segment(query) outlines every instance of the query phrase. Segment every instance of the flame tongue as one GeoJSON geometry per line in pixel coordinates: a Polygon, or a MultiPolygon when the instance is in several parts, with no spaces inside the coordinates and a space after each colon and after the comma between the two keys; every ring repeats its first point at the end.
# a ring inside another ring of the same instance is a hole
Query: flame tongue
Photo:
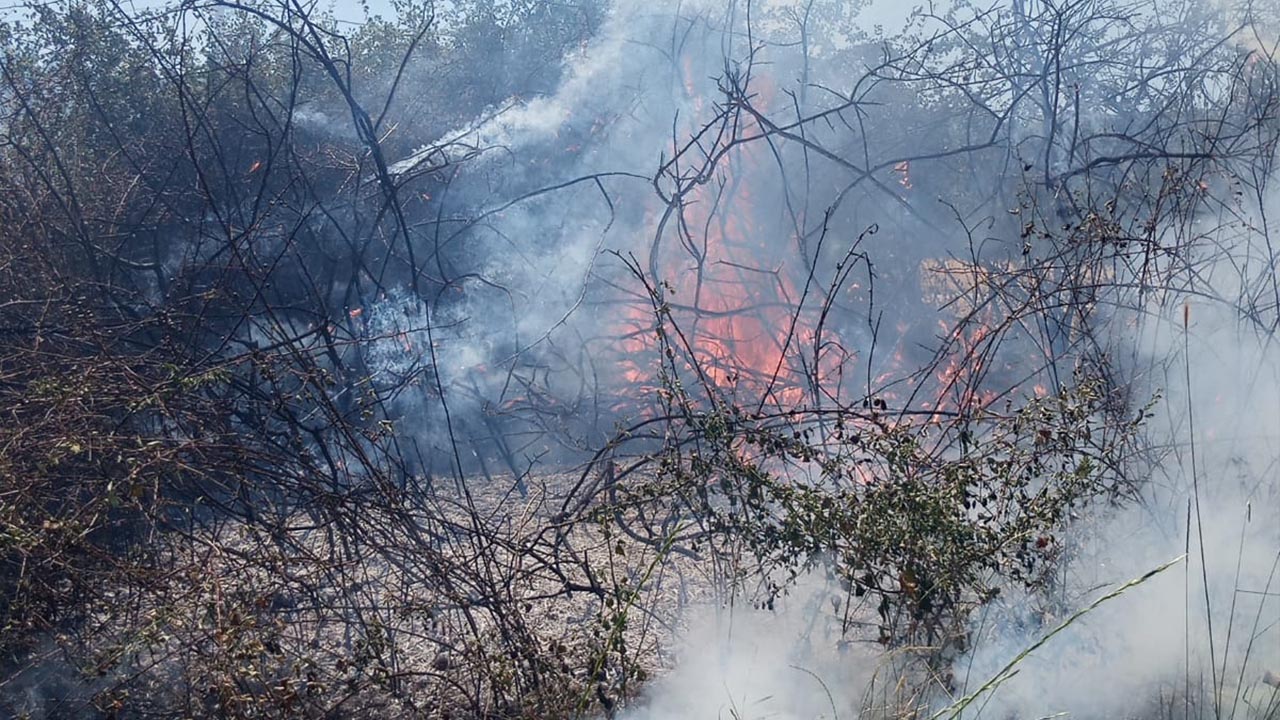
{"type": "Polygon", "coordinates": [[[789,362],[800,345],[795,335],[796,292],[785,261],[775,261],[778,248],[769,246],[773,234],[757,226],[757,178],[768,175],[758,171],[759,162],[752,146],[735,153],[732,162],[726,163],[717,182],[700,186],[684,211],[678,230],[682,240],[658,265],[672,274],[669,280],[676,317],[688,337],[694,359],[709,382],[722,391],[743,394],[792,407],[804,401],[805,383],[789,362]]]}
{"type": "MultiPolygon", "coordinates": [[[[738,399],[788,409],[816,404],[829,394],[842,404],[856,399],[839,397],[842,376],[855,377],[850,367],[860,349],[853,339],[839,337],[839,330],[825,325],[819,338],[820,300],[802,294],[814,290],[805,282],[809,271],[793,230],[785,230],[773,185],[780,183],[767,145],[745,141],[724,153],[715,166],[713,177],[683,194],[675,221],[665,224],[657,256],[651,259],[658,276],[647,279],[664,289],[663,302],[680,334],[680,351],[687,354],[678,370],[693,370],[718,391],[738,399]]],[[[944,354],[932,378],[921,379],[918,367],[909,367],[900,341],[888,367],[864,390],[879,400],[917,405],[927,412],[974,412],[994,400],[994,394],[979,389],[986,369],[983,351],[996,319],[984,316],[973,322],[941,322],[944,354]],[[906,383],[910,398],[882,389],[906,383]]],[[[630,305],[617,329],[623,377],[641,395],[658,386],[654,310],[647,302],[630,305]]],[[[947,296],[946,303],[991,281],[976,266],[960,272],[941,261],[925,269],[951,277],[938,291],[947,296]]],[[[891,170],[903,192],[913,189],[910,164],[901,161],[891,170]]],[[[752,102],[767,104],[770,92],[763,77],[752,102]]],[[[695,111],[703,109],[690,82],[684,88],[693,97],[695,111]]],[[[697,148],[709,156],[717,148],[697,148]]]]}

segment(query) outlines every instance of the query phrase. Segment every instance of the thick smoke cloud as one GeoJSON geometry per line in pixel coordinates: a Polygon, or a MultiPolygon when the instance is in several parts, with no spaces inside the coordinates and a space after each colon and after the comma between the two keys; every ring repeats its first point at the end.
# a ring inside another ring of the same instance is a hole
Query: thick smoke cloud
{"type": "MultiPolygon", "coordinates": [[[[606,444],[617,422],[643,413],[654,399],[653,311],[626,262],[646,272],[690,333],[715,338],[698,348],[711,365],[726,353],[767,372],[800,356],[771,346],[784,323],[769,308],[810,312],[797,298],[812,285],[832,301],[825,331],[847,351],[848,401],[892,399],[926,415],[937,408],[902,390],[905,376],[937,356],[965,305],[944,296],[978,289],[1056,249],[1048,234],[1081,239],[1061,263],[1091,262],[1086,245],[1126,242],[1114,228],[1147,211],[1162,179],[1174,184],[1174,169],[1108,175],[1132,149],[1157,155],[1170,147],[1126,138],[1116,127],[1163,127],[1162,92],[1183,79],[1160,63],[1198,55],[1200,47],[1130,37],[1119,60],[1099,37],[1060,78],[1060,97],[1074,96],[1074,123],[1050,116],[1045,57],[1011,57],[1034,33],[1009,32],[999,12],[969,7],[974,23],[926,41],[944,22],[916,17],[913,34],[896,35],[899,4],[617,0],[593,37],[565,58],[554,91],[507,99],[389,165],[410,216],[403,243],[419,251],[415,278],[340,287],[350,301],[336,316],[301,316],[245,330],[256,349],[332,327],[353,370],[333,391],[345,420],[367,382],[385,401],[360,430],[384,423],[417,451],[404,475],[506,471],[562,469],[606,444]],[[962,267],[966,284],[925,293],[925,264],[962,267]],[[833,267],[864,250],[868,272],[836,283],[833,267]],[[1130,207],[1096,202],[1122,184],[1130,207]],[[941,104],[970,94],[981,98],[957,114],[941,104]],[[989,30],[994,47],[975,52],[964,44],[989,30]],[[870,69],[908,48],[907,58],[877,74],[870,69]],[[751,321],[725,329],[722,316],[736,313],[751,321]],[[1077,216],[1072,203],[1105,186],[1077,216]]],[[[685,717],[792,718],[893,716],[911,702],[940,712],[1105,590],[1185,553],[1186,561],[1089,614],[1020,664],[1017,676],[971,706],[970,717],[1275,717],[1280,654],[1280,450],[1280,350],[1274,342],[1276,308],[1251,302],[1276,274],[1262,210],[1241,199],[1230,210],[1246,241],[1196,222],[1194,285],[1126,304],[1098,293],[1071,306],[1119,306],[1080,314],[1099,324],[1096,350],[1125,380],[1135,401],[1158,394],[1143,437],[1151,476],[1130,505],[1081,511],[1058,539],[1065,552],[1050,593],[1024,594],[1009,586],[972,616],[972,643],[928,678],[899,676],[909,651],[886,652],[870,632],[852,632],[840,611],[845,589],[813,572],[762,609],[746,593],[687,614],[676,663],[648,687],[625,720],[672,720],[685,717]]],[[[316,100],[291,115],[302,134],[355,147],[347,106],[316,100]]],[[[10,691],[40,709],[63,683],[57,668],[16,678],[10,691]]],[[[528,546],[511,538],[477,535],[466,540],[498,555],[464,554],[462,569],[528,546]]],[[[1032,309],[1026,313],[1061,342],[1065,377],[1074,359],[1064,347],[1076,326],[1032,309]]],[[[350,233],[388,250],[379,272],[399,261],[400,242],[364,225],[350,233]]],[[[1175,25],[1195,2],[1132,5],[1175,25]]],[[[511,582],[504,598],[463,598],[496,614],[522,605],[511,582]]],[[[254,597],[259,612],[301,612],[284,593],[254,597]]],[[[1105,6],[1090,2],[1053,4],[1016,1],[1010,6],[1062,8],[1061,18],[1105,6]]],[[[339,226],[346,216],[303,226],[318,239],[339,226]]],[[[732,397],[734,369],[717,368],[714,379],[732,397]]],[[[163,274],[197,260],[172,249],[163,274]]],[[[1204,123],[1196,119],[1186,155],[1196,157],[1204,123]]],[[[356,505],[348,527],[357,533],[371,516],[356,505]]],[[[432,561],[426,543],[396,556],[432,561]]],[[[580,521],[556,514],[544,536],[580,521]]],[[[1219,175],[1192,178],[1208,195],[1219,175]]],[[[613,479],[614,465],[601,463],[592,476],[613,479]]],[[[1022,347],[1012,340],[1000,352],[1015,356],[1022,347]]],[[[1084,22],[1072,38],[1105,23],[1084,22]]],[[[260,250],[279,240],[264,230],[260,250]]],[[[342,207],[362,213],[364,197],[342,207]]],[[[915,583],[899,573],[903,595],[915,583]]]]}
{"type": "MultiPolygon", "coordinates": [[[[1268,341],[1239,326],[1231,310],[1197,305],[1191,309],[1190,341],[1184,350],[1178,303],[1165,303],[1138,324],[1119,316],[1112,351],[1129,358],[1145,392],[1162,396],[1149,425],[1160,448],[1159,472],[1137,505],[1079,521],[1067,540],[1075,552],[1056,601],[1010,595],[974,620],[975,649],[954,662],[959,695],[972,690],[1080,605],[1114,586],[1189,550],[1187,561],[1099,609],[1026,660],[1017,675],[969,713],[980,717],[1119,717],[1135,713],[1211,716],[1216,676],[1219,707],[1243,717],[1264,711],[1274,691],[1261,682],[1267,671],[1280,669],[1276,576],[1277,439],[1280,435],[1280,357],[1268,341]],[[1196,445],[1196,479],[1191,478],[1191,442],[1196,445]],[[1183,354],[1192,374],[1190,391],[1182,371],[1183,354]],[[1188,403],[1195,411],[1196,433],[1188,427],[1188,403]]],[[[574,160],[552,162],[566,179],[610,171],[652,176],[656,157],[670,155],[672,143],[694,130],[725,59],[746,49],[746,40],[710,30],[715,24],[732,24],[719,5],[687,3],[665,7],[618,2],[598,39],[568,62],[565,80],[555,95],[522,102],[450,135],[447,140],[485,149],[485,158],[465,181],[462,195],[478,198],[497,186],[509,196],[546,178],[543,170],[514,161],[530,149],[555,147],[565,134],[583,142],[574,160]]],[[[691,630],[681,663],[647,693],[648,701],[627,718],[726,717],[853,717],[865,701],[864,691],[884,659],[863,650],[828,658],[829,637],[814,641],[812,628],[832,620],[821,589],[806,587],[777,611],[708,609],[689,618],[691,630]]],[[[515,298],[478,294],[464,303],[466,318],[505,316],[515,304],[516,351],[554,336],[588,337],[611,318],[598,312],[572,312],[600,278],[618,279],[600,260],[603,249],[645,254],[659,208],[645,184],[628,177],[601,180],[618,216],[605,221],[599,210],[600,190],[589,182],[563,195],[502,212],[490,222],[494,231],[475,240],[493,260],[484,273],[514,291],[515,298]]],[[[473,343],[455,343],[443,366],[469,367],[509,354],[514,346],[473,343]]],[[[802,66],[779,51],[759,72],[782,82],[798,76],[802,66]]],[[[832,201],[833,194],[814,186],[803,200],[816,208],[832,201]]],[[[920,254],[945,254],[960,238],[940,237],[920,254]]],[[[773,201],[788,191],[775,176],[773,201]]],[[[882,221],[899,212],[855,215],[882,221]]],[[[410,158],[395,168],[409,173],[417,159],[410,158]]]]}
{"type": "MultiPolygon", "coordinates": [[[[526,394],[531,383],[577,413],[584,412],[582,402],[625,389],[611,363],[620,355],[615,339],[625,326],[627,302],[645,307],[615,254],[646,257],[662,207],[650,181],[660,160],[706,121],[726,54],[741,54],[720,28],[725,8],[709,3],[659,4],[617,3],[595,39],[565,60],[562,83],[552,95],[512,100],[390,166],[402,178],[445,156],[473,155],[447,189],[442,215],[466,219],[429,228],[443,236],[444,254],[462,257],[467,266],[442,270],[459,275],[455,293],[444,294],[442,317],[437,318],[437,365],[454,413],[471,419],[526,394]]],[[[423,341],[380,340],[380,357],[408,354],[398,363],[411,365],[423,341]]],[[[421,312],[390,300],[376,300],[374,316],[381,318],[421,312]]],[[[597,427],[600,410],[592,407],[580,431],[589,434],[597,427]]],[[[441,432],[429,432],[427,440],[438,448],[448,444],[441,432]]],[[[420,417],[431,408],[405,407],[406,417],[420,417]]],[[[440,423],[419,423],[439,430],[440,423]]]]}
{"type": "MultiPolygon", "coordinates": [[[[798,6],[750,7],[707,2],[638,3],[616,2],[593,41],[565,59],[561,85],[549,95],[512,99],[390,165],[395,176],[406,179],[443,159],[467,157],[441,199],[441,219],[423,223],[445,258],[437,273],[456,283],[441,299],[436,361],[454,414],[473,418],[527,396],[531,385],[563,405],[565,414],[590,416],[576,431],[591,438],[614,407],[607,397],[634,395],[634,376],[617,371],[619,360],[647,369],[654,363],[617,338],[649,332],[647,300],[622,264],[627,257],[658,271],[652,282],[675,282],[675,302],[700,306],[683,320],[692,325],[705,312],[795,302],[811,271],[824,284],[840,254],[869,226],[893,228],[880,258],[889,315],[879,317],[885,328],[904,327],[920,306],[914,283],[917,259],[959,251],[961,237],[937,232],[949,211],[922,191],[909,199],[904,171],[886,168],[862,189],[851,192],[862,176],[791,145],[752,145],[726,154],[670,217],[677,178],[686,183],[716,140],[715,116],[725,110],[725,79],[749,72],[753,103],[773,116],[813,112],[842,101],[815,88],[848,88],[882,56],[882,48],[861,42],[863,24],[895,17],[895,13],[872,12],[864,22],[856,6],[826,8],[822,53],[810,58],[801,51],[798,6]],[[695,293],[692,279],[699,265],[708,272],[695,293]],[[803,79],[799,96],[790,95],[790,86],[803,79]]],[[[831,319],[833,335],[864,350],[873,346],[872,319],[856,308],[831,319]]],[[[889,330],[880,342],[928,358],[935,326],[915,326],[916,336],[902,340],[889,330]]],[[[816,141],[841,145],[841,127],[817,125],[807,130],[816,141]]],[[[744,340],[768,343],[777,328],[750,325],[744,340]]],[[[858,367],[859,376],[880,376],[892,350],[881,350],[870,373],[858,367]]],[[[738,133],[750,136],[752,120],[745,115],[738,133]]],[[[442,449],[448,440],[435,431],[430,444],[442,449]]],[[[404,408],[406,417],[419,417],[430,408],[404,408]]],[[[378,316],[399,313],[394,304],[378,316]]],[[[440,422],[420,422],[438,431],[440,422]]]]}
{"type": "MultiPolygon", "coordinates": [[[[1160,462],[1137,504],[1079,517],[1063,538],[1073,552],[1054,597],[1031,596],[1012,587],[973,619],[973,650],[953,661],[954,694],[940,693],[926,703],[938,711],[997,676],[1009,661],[1067,619],[1070,613],[1118,586],[1186,553],[1187,559],[1095,609],[1021,662],[1012,678],[978,699],[963,716],[976,718],[1273,717],[1276,710],[1280,654],[1280,482],[1275,469],[1280,465],[1280,356],[1271,342],[1239,323],[1230,309],[1199,304],[1190,307],[1190,335],[1183,337],[1181,310],[1151,319],[1147,331],[1123,348],[1147,360],[1146,388],[1162,397],[1149,423],[1160,462]],[[1188,399],[1194,411],[1196,478],[1192,477],[1188,399]],[[1190,365],[1191,387],[1188,393],[1184,361],[1190,365]]],[[[692,614],[685,650],[669,676],[655,683],[629,720],[672,720],[685,717],[795,718],[880,717],[892,699],[893,658],[840,638],[838,606],[825,602],[840,591],[810,578],[774,610],[709,608],[692,614]]]]}
{"type": "MultiPolygon", "coordinates": [[[[513,99],[390,167],[401,178],[442,157],[471,156],[449,186],[442,216],[460,218],[424,226],[471,266],[439,268],[455,285],[432,316],[407,292],[365,299],[359,320],[374,374],[397,379],[421,369],[424,348],[436,344],[435,365],[463,436],[488,437],[496,433],[483,419],[535,384],[562,401],[584,435],[605,424],[581,403],[628,387],[616,374],[617,336],[635,289],[611,251],[647,260],[664,207],[649,179],[717,111],[720,78],[737,69],[762,39],[753,69],[760,102],[781,116],[790,102],[821,108],[821,86],[849,88],[848,65],[802,55],[796,28],[778,24],[778,8],[746,36],[746,5],[703,2],[615,3],[596,38],[565,60],[562,80],[553,94],[513,99]],[[782,94],[802,77],[809,95],[782,94]]],[[[1268,670],[1280,672],[1276,568],[1277,442],[1280,432],[1280,353],[1218,306],[1192,306],[1189,342],[1185,350],[1178,303],[1150,306],[1140,322],[1118,315],[1110,350],[1127,359],[1144,392],[1163,396],[1148,425],[1159,448],[1158,473],[1137,505],[1079,521],[1065,540],[1075,551],[1055,600],[1009,595],[974,619],[974,649],[953,663],[958,695],[974,689],[1083,602],[1188,550],[1188,561],[1095,611],[1025,661],[1017,676],[975,706],[981,717],[1119,717],[1162,702],[1173,715],[1210,716],[1216,676],[1220,706],[1241,711],[1272,696],[1262,679],[1268,670]],[[1198,510],[1192,491],[1190,445],[1196,444],[1198,510]],[[1192,374],[1190,392],[1183,371],[1184,352],[1192,374]],[[1188,426],[1188,403],[1195,411],[1196,434],[1188,426]]],[[[863,645],[846,645],[832,635],[831,589],[813,580],[772,611],[714,608],[691,614],[682,658],[668,676],[656,682],[633,720],[691,717],[851,717],[867,702],[867,688],[891,663],[863,645]]],[[[883,274],[914,273],[918,258],[961,254],[969,241],[923,191],[908,196],[892,170],[878,178],[898,194],[872,190],[832,216],[838,234],[849,236],[874,223],[891,227],[876,254],[883,274]]],[[[844,176],[785,147],[779,160],[750,164],[750,201],[727,209],[753,221],[756,233],[770,237],[807,236],[821,223],[821,210],[841,200],[844,176]],[[803,184],[796,181],[797,164],[806,167],[803,184]]],[[[407,432],[428,447],[446,448],[447,437],[429,393],[399,397],[407,432]]],[[[845,18],[853,31],[901,21],[899,7],[877,2],[845,18]]],[[[756,264],[805,274],[790,245],[762,242],[756,264]]],[[[297,121],[317,127],[342,126],[318,109],[304,107],[297,121]]],[[[685,268],[669,232],[664,236],[673,277],[685,268]]],[[[847,320],[849,341],[869,345],[861,322],[847,320]]],[[[934,340],[927,335],[898,344],[909,352],[934,340]]],[[[826,143],[848,129],[814,127],[826,143]]],[[[739,181],[728,164],[714,182],[739,181]]],[[[909,133],[889,135],[891,143],[919,138],[909,133]]],[[[879,50],[867,45],[865,68],[879,50]]],[[[923,310],[908,303],[903,318],[923,310]]]]}

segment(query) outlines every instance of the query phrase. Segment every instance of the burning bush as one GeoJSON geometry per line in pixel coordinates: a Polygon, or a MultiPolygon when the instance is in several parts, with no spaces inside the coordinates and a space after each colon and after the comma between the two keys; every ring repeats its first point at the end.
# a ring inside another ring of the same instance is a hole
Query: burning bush
{"type": "Polygon", "coordinates": [[[1145,492],[1157,452],[1147,421],[1158,386],[1134,339],[1191,296],[1220,305],[1268,337],[1275,332],[1280,290],[1265,211],[1277,137],[1276,70],[1255,17],[1234,18],[1207,2],[1180,3],[1176,17],[1155,3],[1069,2],[917,13],[899,35],[865,34],[858,2],[737,4],[398,2],[396,16],[351,31],[291,0],[186,0],[144,13],[123,2],[34,3],[0,32],[0,645],[6,675],[0,713],[255,717],[314,716],[525,718],[614,715],[665,662],[688,603],[745,597],[771,608],[807,570],[830,577],[841,638],[866,637],[893,653],[913,649],[946,693],[949,663],[971,645],[973,612],[1014,593],[1072,607],[1062,579],[1079,549],[1071,529],[1145,492]]]}
{"type": "MultiPolygon", "coordinates": [[[[934,647],[937,661],[965,648],[971,609],[995,597],[1010,580],[1032,591],[1052,591],[1057,564],[1070,549],[1063,534],[1077,516],[1134,497],[1141,483],[1134,473],[1138,435],[1149,408],[1132,412],[1105,381],[1081,368],[1070,386],[1051,396],[1008,399],[1003,408],[987,407],[966,413],[904,412],[873,398],[856,407],[774,410],[705,382],[692,353],[679,343],[686,337],[654,288],[658,341],[666,359],[662,376],[661,449],[647,451],[620,481],[612,470],[607,511],[627,534],[653,544],[677,546],[749,573],[733,579],[735,585],[754,579],[767,590],[760,601],[769,604],[800,573],[817,566],[839,580],[846,593],[841,612],[851,628],[871,608],[879,618],[879,641],[888,646],[934,647]]],[[[613,452],[624,453],[638,439],[625,432],[613,452]]]]}

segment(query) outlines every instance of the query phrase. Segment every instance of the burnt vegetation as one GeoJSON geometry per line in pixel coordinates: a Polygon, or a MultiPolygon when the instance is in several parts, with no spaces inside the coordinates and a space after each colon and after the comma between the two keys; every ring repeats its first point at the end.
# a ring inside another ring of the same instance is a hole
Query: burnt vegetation
{"type": "MultiPolygon", "coordinates": [[[[183,0],[144,10],[110,1],[29,4],[0,25],[0,715],[58,717],[336,717],[531,718],[615,716],[661,667],[688,603],[726,600],[770,608],[804,578],[824,578],[838,645],[861,642],[884,649],[907,679],[889,714],[921,718],[961,689],[950,668],[975,643],[975,612],[1032,604],[1047,625],[1082,603],[1067,581],[1080,533],[1112,509],[1136,502],[1172,450],[1148,426],[1164,381],[1130,341],[1147,327],[1186,328],[1185,302],[1211,306],[1263,338],[1277,333],[1280,291],[1267,213],[1280,116],[1275,45],[1280,19],[1266,6],[1108,0],[1023,0],[916,12],[903,33],[870,34],[851,3],[685,4],[644,12],[600,2],[395,2],[389,17],[351,26],[296,0],[183,0]]],[[[1194,712],[1221,718],[1233,709],[1209,703],[1194,712]]]]}

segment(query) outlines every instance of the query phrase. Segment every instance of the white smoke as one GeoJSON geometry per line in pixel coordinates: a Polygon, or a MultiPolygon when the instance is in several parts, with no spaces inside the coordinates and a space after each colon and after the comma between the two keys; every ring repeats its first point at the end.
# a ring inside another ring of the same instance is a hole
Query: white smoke
{"type": "Polygon", "coordinates": [[[810,575],[770,609],[742,606],[701,607],[688,617],[689,631],[681,640],[676,668],[653,683],[638,706],[621,715],[624,720],[682,720],[686,718],[735,718],[743,720],[812,720],[850,717],[847,710],[856,706],[886,661],[875,646],[842,642],[840,617],[828,600],[839,593],[810,575]]]}
{"type": "MultiPolygon", "coordinates": [[[[1187,561],[1099,608],[1022,662],[1017,675],[967,712],[972,717],[1124,717],[1165,709],[1171,717],[1250,716],[1268,700],[1267,671],[1280,672],[1280,585],[1274,577],[1280,492],[1280,349],[1237,325],[1229,308],[1194,306],[1186,359],[1191,369],[1190,395],[1180,362],[1162,364],[1182,354],[1181,308],[1175,304],[1149,309],[1158,317],[1141,336],[1117,339],[1141,360],[1147,390],[1164,394],[1148,429],[1167,448],[1140,504],[1081,522],[1075,529],[1079,555],[1068,564],[1055,604],[1012,595],[974,621],[975,650],[954,664],[957,696],[973,690],[1067,615],[1113,587],[1189,550],[1187,561]],[[1188,425],[1188,397],[1195,412],[1196,433],[1188,425]],[[1191,474],[1191,442],[1196,448],[1196,475],[1191,474]]],[[[554,95],[514,99],[392,167],[397,174],[408,173],[442,147],[480,148],[485,160],[467,169],[460,193],[482,207],[501,204],[542,172],[516,162],[527,149],[552,146],[575,133],[593,138],[575,159],[556,166],[563,180],[606,171],[630,173],[634,177],[602,180],[604,191],[620,210],[618,221],[602,216],[600,190],[588,183],[543,202],[520,203],[485,221],[491,231],[466,238],[489,258],[482,273],[494,285],[472,285],[444,324],[478,323],[472,336],[450,339],[439,366],[450,382],[470,381],[476,374],[462,371],[500,359],[561,327],[585,336],[598,327],[599,318],[574,311],[591,279],[606,272],[595,264],[604,249],[641,251],[653,231],[652,190],[642,181],[699,120],[725,57],[729,33],[711,32],[698,13],[724,13],[723,4],[618,2],[595,40],[566,60],[564,79],[554,95]],[[514,328],[515,347],[491,340],[500,323],[502,333],[514,328]],[[687,29],[697,41],[681,45],[672,38],[687,29]]],[[[626,717],[638,720],[696,717],[855,717],[884,658],[865,648],[841,656],[839,640],[811,629],[828,621],[820,589],[806,588],[778,611],[706,609],[688,620],[691,630],[679,665],[650,688],[642,705],[626,717]]],[[[771,56],[767,71],[783,79],[798,75],[798,67],[771,56]]],[[[869,11],[870,24],[894,17],[900,6],[879,2],[869,11]]]]}
{"type": "MultiPolygon", "coordinates": [[[[1154,361],[1177,358],[1158,378],[1166,395],[1151,426],[1154,435],[1171,443],[1140,504],[1080,526],[1083,555],[1071,564],[1064,590],[1080,603],[1187,551],[1187,561],[1088,614],[1021,664],[1018,675],[992,694],[983,717],[1041,717],[1057,713],[1096,718],[1143,716],[1159,709],[1176,717],[1261,717],[1267,706],[1275,713],[1275,689],[1262,682],[1280,663],[1280,525],[1276,522],[1280,499],[1276,469],[1280,460],[1280,356],[1270,342],[1239,326],[1229,310],[1200,306],[1192,308],[1190,334],[1184,350],[1180,308],[1144,339],[1154,361]],[[1192,391],[1188,396],[1184,363],[1189,359],[1192,391]],[[1191,475],[1191,445],[1194,438],[1197,472],[1191,475]],[[1188,421],[1188,397],[1194,413],[1195,437],[1188,421]]],[[[957,675],[970,678],[974,688],[1064,618],[1040,615],[1021,623],[979,629],[976,652],[959,663],[957,675]]],[[[1016,610],[1033,615],[1029,603],[1016,610]]]]}

